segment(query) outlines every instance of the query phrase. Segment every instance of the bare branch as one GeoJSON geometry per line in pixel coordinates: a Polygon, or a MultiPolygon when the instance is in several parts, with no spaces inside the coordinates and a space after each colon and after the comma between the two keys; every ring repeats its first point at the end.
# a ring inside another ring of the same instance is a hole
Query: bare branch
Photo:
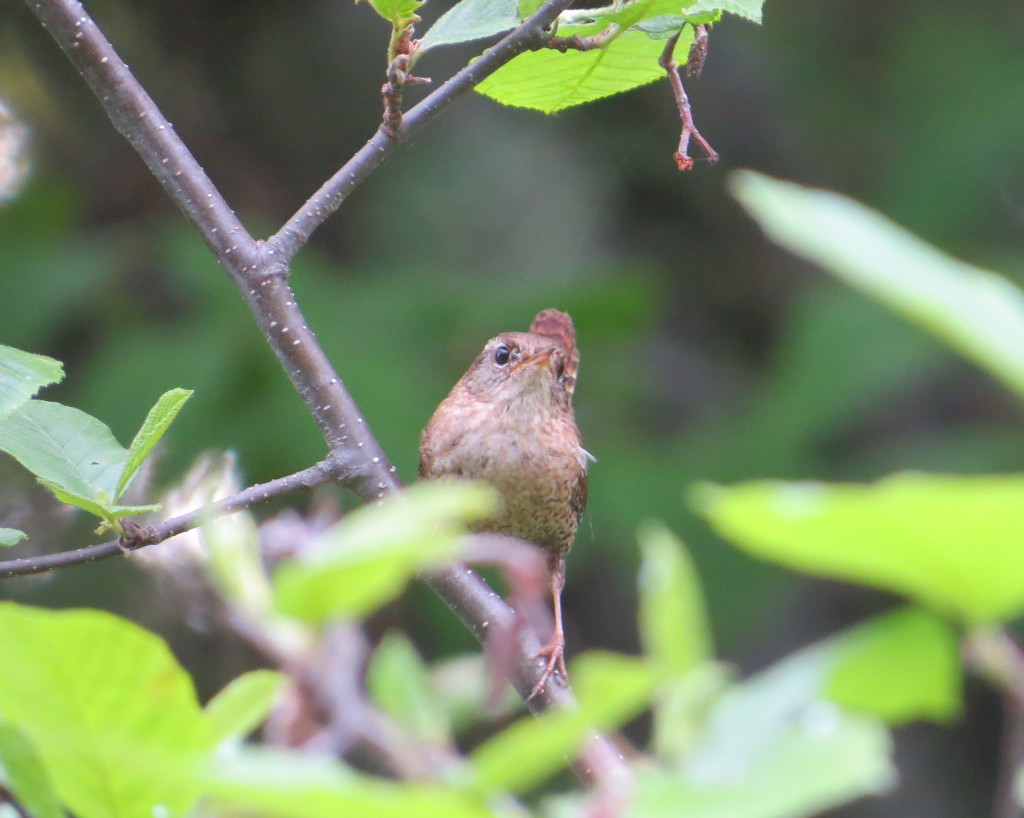
{"type": "MultiPolygon", "coordinates": [[[[401,132],[404,137],[415,133],[459,96],[471,89],[521,53],[545,42],[545,31],[572,0],[547,0],[536,12],[478,59],[461,70],[404,115],[401,132]]],[[[390,153],[398,144],[383,125],[375,135],[304,204],[267,243],[279,259],[290,259],[308,240],[311,235],[341,204],[347,197],[390,153]]]]}
{"type": "MultiPolygon", "coordinates": [[[[693,167],[694,161],[689,155],[688,150],[691,137],[695,140],[707,156],[709,162],[714,163],[718,161],[719,155],[699,132],[694,124],[691,107],[679,73],[678,66],[674,58],[674,50],[679,38],[679,33],[668,40],[659,61],[659,65],[666,70],[672,89],[682,123],[682,129],[678,149],[674,155],[679,171],[687,171],[693,167]]],[[[695,40],[695,47],[699,41],[695,40]]]]}
{"type": "Polygon", "coordinates": [[[234,513],[302,488],[310,488],[339,479],[336,467],[328,460],[291,475],[251,486],[234,495],[146,528],[131,526],[134,536],[78,549],[34,557],[0,561],[0,579],[43,573],[60,568],[92,562],[130,552],[150,545],[154,545],[198,526],[206,520],[234,513]]]}
{"type": "Polygon", "coordinates": [[[603,47],[610,40],[619,32],[620,28],[618,24],[613,23],[599,33],[585,37],[578,34],[566,37],[553,36],[544,43],[541,47],[565,53],[570,50],[588,51],[603,47]]]}

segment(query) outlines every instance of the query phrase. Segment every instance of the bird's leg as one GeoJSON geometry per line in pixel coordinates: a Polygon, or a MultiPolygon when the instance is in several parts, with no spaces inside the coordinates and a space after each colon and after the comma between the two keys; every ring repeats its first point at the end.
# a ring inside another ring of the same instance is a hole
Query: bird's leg
{"type": "Polygon", "coordinates": [[[549,559],[550,579],[550,587],[552,594],[554,621],[554,630],[548,642],[535,654],[534,658],[544,658],[546,661],[544,670],[540,678],[534,686],[528,698],[532,698],[540,693],[556,670],[567,682],[568,676],[564,658],[565,641],[562,623],[561,596],[565,580],[565,559],[559,555],[551,555],[549,559]]]}

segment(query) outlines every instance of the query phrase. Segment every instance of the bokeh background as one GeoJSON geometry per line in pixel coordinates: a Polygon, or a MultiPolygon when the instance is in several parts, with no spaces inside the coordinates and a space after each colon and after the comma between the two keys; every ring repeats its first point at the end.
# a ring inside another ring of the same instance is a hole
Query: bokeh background
{"type": "MultiPolygon", "coordinates": [[[[881,593],[800,577],[749,558],[714,537],[687,508],[686,490],[696,482],[770,477],[869,480],[905,468],[961,472],[1018,470],[1024,460],[1024,426],[1017,402],[1000,387],[918,330],[767,243],[727,193],[730,170],[749,168],[851,194],[960,258],[1024,279],[1024,4],[995,0],[974,13],[949,0],[849,4],[768,0],[763,28],[732,17],[715,27],[704,77],[688,86],[698,125],[723,158],[680,175],[673,166],[678,120],[667,82],[550,117],[467,96],[379,170],[317,234],[295,264],[293,281],[306,315],[404,480],[415,478],[419,430],[487,338],[505,329],[524,329],[538,309],[556,305],[576,318],[583,358],[576,408],[587,446],[595,454],[589,510],[570,561],[565,599],[570,647],[635,650],[636,528],[645,518],[661,518],[687,541],[704,581],[720,655],[746,673],[897,602],[881,593]]],[[[177,385],[197,393],[174,427],[153,479],[156,487],[172,485],[202,451],[231,448],[250,482],[302,469],[324,453],[317,431],[257,331],[236,291],[22,2],[0,0],[0,98],[29,134],[30,174],[20,194],[0,206],[0,342],[64,360],[67,380],[43,395],[100,416],[126,443],[157,395],[177,385]]],[[[344,0],[92,1],[88,8],[255,235],[272,233],[377,128],[387,28],[369,9],[344,0]]],[[[834,812],[835,816],[963,816],[988,810],[998,761],[999,703],[981,684],[969,681],[964,715],[951,726],[916,725],[898,731],[899,791],[834,812]]],[[[165,633],[207,694],[252,660],[220,634],[195,631],[174,600],[157,601],[149,579],[128,562],[115,561],[0,585],[0,596],[49,605],[93,604],[123,613],[165,633]]],[[[6,458],[0,464],[0,523],[29,529],[35,549],[65,549],[94,541],[87,525],[58,508],[6,458]]],[[[470,639],[428,590],[414,588],[369,625],[406,628],[430,658],[470,648],[470,639]]],[[[430,53],[417,70],[441,81],[475,52],[459,48],[430,53]]],[[[422,30],[448,6],[426,5],[422,30]]]]}

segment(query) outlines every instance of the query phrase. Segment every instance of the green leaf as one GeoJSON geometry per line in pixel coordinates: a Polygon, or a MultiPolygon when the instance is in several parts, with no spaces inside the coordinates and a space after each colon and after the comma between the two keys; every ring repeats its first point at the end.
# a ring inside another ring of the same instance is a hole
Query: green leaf
{"type": "Polygon", "coordinates": [[[420,41],[418,51],[421,55],[428,50],[437,46],[461,43],[489,37],[513,28],[519,24],[520,18],[517,0],[462,0],[441,16],[431,27],[420,41]]]}
{"type": "Polygon", "coordinates": [[[0,781],[4,781],[33,818],[65,818],[65,813],[53,788],[39,755],[22,731],[0,720],[0,781]]]}
{"type": "Polygon", "coordinates": [[[0,676],[0,717],[22,730],[38,752],[61,799],[80,818],[139,818],[161,812],[169,816],[183,815],[200,792],[183,774],[186,767],[209,753],[212,743],[209,727],[197,703],[191,680],[160,638],[120,618],[96,610],[49,611],[0,602],[0,656],[4,656],[4,671],[0,676]]]}
{"type": "Polygon", "coordinates": [[[27,538],[27,534],[19,530],[10,528],[0,528],[0,547],[5,547],[12,546],[27,538]]]}
{"type": "Polygon", "coordinates": [[[664,770],[641,775],[639,797],[632,815],[654,818],[695,814],[705,818],[783,818],[815,814],[860,796],[885,792],[895,784],[891,739],[881,723],[862,717],[843,714],[834,704],[821,701],[820,692],[832,667],[831,657],[821,652],[801,653],[725,692],[710,711],[704,736],[680,770],[664,770]]]}
{"type": "Polygon", "coordinates": [[[452,787],[411,782],[395,782],[358,774],[339,763],[307,754],[262,750],[248,750],[239,757],[219,760],[210,766],[204,784],[208,792],[224,803],[253,809],[282,818],[337,818],[341,816],[358,816],[362,818],[401,818],[408,815],[417,818],[494,818],[494,813],[482,802],[452,787]]]}
{"type": "Polygon", "coordinates": [[[475,771],[475,784],[484,792],[498,790],[525,791],[537,785],[565,765],[567,759],[577,754],[593,730],[612,730],[635,716],[649,703],[656,681],[656,674],[647,662],[630,657],[600,652],[587,652],[573,663],[571,674],[579,705],[577,709],[552,709],[534,718],[522,719],[489,739],[476,749],[471,757],[475,771]]]}
{"type": "Polygon", "coordinates": [[[890,723],[899,724],[918,718],[947,721],[959,713],[961,704],[961,668],[957,636],[946,623],[919,608],[908,608],[880,616],[843,634],[836,639],[837,662],[825,690],[829,699],[845,707],[880,716],[890,723]]]}
{"type": "Polygon", "coordinates": [[[821,265],[841,279],[885,303],[940,338],[1024,397],[1024,292],[1006,278],[953,259],[899,227],[880,214],[838,194],[806,188],[744,171],[733,176],[733,193],[773,240],[802,257],[821,265]]]}
{"type": "Polygon", "coordinates": [[[451,731],[444,709],[438,706],[438,694],[428,670],[412,643],[405,635],[396,630],[385,635],[374,652],[366,674],[366,685],[374,704],[414,736],[434,744],[444,744],[451,741],[451,731]]]}
{"type": "Polygon", "coordinates": [[[758,23],[762,23],[762,11],[764,0],[699,0],[686,8],[687,16],[695,16],[702,13],[724,11],[758,23]]]}
{"type": "Polygon", "coordinates": [[[60,362],[48,357],[30,353],[8,346],[0,345],[0,420],[27,401],[42,387],[62,380],[64,376],[63,366],[60,362]]]}
{"type": "Polygon", "coordinates": [[[242,738],[265,721],[287,677],[278,672],[264,669],[247,672],[234,679],[206,704],[205,713],[211,726],[214,740],[217,744],[230,739],[242,738]]]}
{"type": "MultiPolygon", "coordinates": [[[[476,90],[502,104],[530,108],[549,113],[626,91],[652,82],[666,76],[658,61],[664,43],[649,38],[642,31],[632,30],[618,35],[604,47],[588,51],[570,51],[564,54],[548,49],[525,52],[483,81],[476,90]]],[[[578,26],[560,29],[559,35],[569,36],[575,33],[586,35],[599,33],[600,26],[578,26]]],[[[692,38],[692,30],[686,29],[680,39],[680,48],[685,49],[692,38]]]]}
{"type": "Polygon", "coordinates": [[[642,558],[638,579],[639,591],[639,621],[641,640],[646,653],[661,669],[665,676],[682,676],[698,664],[710,658],[712,653],[710,633],[702,591],[692,560],[681,542],[666,528],[659,524],[649,524],[642,528],[639,536],[642,558]]]}
{"type": "Polygon", "coordinates": [[[401,29],[418,21],[419,17],[415,13],[423,4],[426,0],[367,0],[371,6],[381,17],[390,22],[397,29],[401,29]]]}
{"type": "Polygon", "coordinates": [[[107,503],[102,495],[97,499],[84,496],[65,490],[58,486],[40,478],[39,482],[51,491],[59,501],[79,508],[104,520],[108,526],[117,528],[117,521],[125,517],[161,511],[162,506],[158,504],[127,506],[107,503]]]}
{"type": "Polygon", "coordinates": [[[111,499],[128,454],[115,440],[108,427],[95,418],[79,410],[48,401],[30,400],[0,422],[0,449],[11,455],[40,479],[78,497],[96,499],[101,490],[111,499]]]}
{"type": "Polygon", "coordinates": [[[411,577],[421,570],[456,556],[458,538],[464,531],[463,521],[485,517],[495,508],[496,495],[488,486],[457,481],[441,481],[433,483],[422,483],[386,499],[377,505],[360,509],[326,531],[306,550],[303,558],[286,563],[279,568],[274,577],[276,605],[281,612],[319,624],[332,617],[358,617],[375,609],[399,594],[411,577]]]}
{"type": "Polygon", "coordinates": [[[145,459],[162,437],[193,392],[185,389],[175,388],[164,393],[150,410],[144,422],[130,445],[127,458],[112,497],[114,501],[120,498],[145,459]]]}
{"type": "Polygon", "coordinates": [[[705,486],[693,493],[694,504],[719,534],[750,553],[810,573],[849,580],[902,593],[940,611],[976,624],[1010,620],[1024,610],[1024,476],[958,476],[903,474],[869,485],[773,482],[752,482],[728,488],[705,486]]]}

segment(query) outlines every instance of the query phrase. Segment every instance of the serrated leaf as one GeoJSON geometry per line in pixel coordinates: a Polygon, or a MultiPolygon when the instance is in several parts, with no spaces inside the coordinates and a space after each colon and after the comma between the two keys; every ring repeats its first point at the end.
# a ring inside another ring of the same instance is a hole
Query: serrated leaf
{"type": "Polygon", "coordinates": [[[419,55],[436,46],[461,43],[485,38],[511,29],[518,25],[521,19],[518,7],[518,0],[462,0],[441,16],[421,39],[418,49],[419,55]]]}
{"type": "Polygon", "coordinates": [[[27,534],[19,530],[11,528],[0,528],[0,547],[6,547],[13,546],[22,540],[27,539],[27,534]]]}
{"type": "Polygon", "coordinates": [[[645,661],[626,656],[592,651],[577,657],[570,674],[578,700],[578,709],[551,709],[534,718],[520,720],[484,742],[472,754],[475,784],[484,793],[498,790],[525,791],[540,783],[565,765],[567,759],[577,754],[593,730],[611,730],[636,716],[649,703],[658,676],[645,661]]]}
{"type": "Polygon", "coordinates": [[[44,386],[58,382],[64,378],[63,366],[60,362],[46,356],[30,353],[8,346],[0,345],[0,420],[31,398],[44,386]]]}
{"type": "Polygon", "coordinates": [[[377,707],[414,736],[434,744],[444,744],[451,741],[451,732],[444,709],[438,707],[438,694],[426,666],[410,640],[401,632],[391,631],[382,638],[372,656],[366,675],[366,685],[372,700],[377,707]]]}
{"type": "Polygon", "coordinates": [[[649,524],[642,528],[639,536],[642,559],[638,576],[640,637],[646,654],[666,676],[682,676],[712,655],[710,629],[707,621],[703,595],[692,559],[681,542],[661,524],[649,524]]]}
{"type": "Polygon", "coordinates": [[[358,816],[362,818],[393,818],[399,816],[414,816],[418,818],[494,818],[494,813],[481,801],[453,787],[407,781],[391,781],[359,774],[337,762],[307,754],[286,753],[282,751],[250,750],[236,758],[220,759],[210,767],[205,778],[205,789],[219,801],[232,806],[246,807],[285,818],[337,818],[341,816],[358,816]]]}
{"type": "Polygon", "coordinates": [[[114,501],[119,499],[146,458],[165,433],[186,402],[192,396],[193,391],[179,388],[175,388],[164,393],[150,410],[129,448],[127,458],[112,497],[114,501]]]}
{"type": "Polygon", "coordinates": [[[847,708],[878,715],[891,724],[901,724],[921,717],[943,723],[958,714],[961,706],[961,666],[957,636],[948,624],[919,608],[907,608],[877,617],[836,637],[834,649],[838,659],[824,691],[829,699],[847,708]]]}
{"type": "Polygon", "coordinates": [[[127,452],[117,443],[108,427],[97,419],[77,409],[48,401],[30,400],[0,422],[0,449],[11,455],[39,478],[76,496],[94,498],[102,491],[112,498],[114,489],[127,457],[127,452]]]}
{"type": "MultiPolygon", "coordinates": [[[[647,84],[665,76],[665,71],[657,64],[664,44],[646,37],[643,31],[629,30],[612,39],[605,47],[587,51],[570,51],[564,54],[548,49],[525,52],[504,66],[477,86],[477,91],[503,104],[534,109],[549,113],[626,91],[647,84]]],[[[559,34],[568,36],[574,33],[594,34],[598,31],[592,26],[587,28],[559,30],[559,34]]],[[[680,48],[685,49],[693,34],[687,28],[680,39],[680,48]]]]}
{"type": "Polygon", "coordinates": [[[750,553],[810,573],[858,582],[905,594],[931,607],[974,624],[1010,620],[1024,611],[1024,476],[962,476],[903,474],[868,485],[762,481],[726,487],[705,487],[693,493],[694,504],[719,534],[750,553]]]}
{"type": "Polygon", "coordinates": [[[132,818],[157,814],[180,816],[190,807],[200,792],[183,773],[186,768],[213,748],[209,727],[197,703],[191,680],[161,639],[125,620],[97,610],[49,611],[0,602],[0,653],[4,658],[4,671],[0,676],[0,717],[22,730],[38,752],[62,801],[80,818],[132,818]]]}
{"type": "Polygon", "coordinates": [[[226,740],[242,738],[265,721],[287,677],[278,672],[264,669],[247,672],[234,679],[206,704],[204,711],[212,730],[214,743],[219,744],[226,740]]]}
{"type": "Polygon", "coordinates": [[[36,750],[22,732],[13,726],[0,720],[0,780],[5,782],[32,818],[65,818],[65,813],[36,750]]]}
{"type": "Polygon", "coordinates": [[[419,484],[389,497],[376,506],[359,509],[325,532],[305,551],[303,559],[282,564],[274,576],[275,600],[279,611],[319,624],[332,617],[358,617],[375,609],[399,594],[411,577],[421,570],[456,556],[458,538],[465,530],[462,522],[483,517],[495,509],[496,496],[488,486],[457,481],[441,481],[419,484]]]}
{"type": "Polygon", "coordinates": [[[893,223],[882,215],[838,194],[808,188],[748,172],[733,176],[733,193],[775,242],[820,265],[849,284],[860,289],[903,314],[994,375],[1019,395],[1024,397],[1024,291],[1004,277],[951,258],[893,223]]]}
{"type": "Polygon", "coordinates": [[[686,9],[688,15],[696,15],[706,12],[715,12],[722,11],[739,16],[757,23],[761,23],[764,0],[698,0],[686,9]]]}

